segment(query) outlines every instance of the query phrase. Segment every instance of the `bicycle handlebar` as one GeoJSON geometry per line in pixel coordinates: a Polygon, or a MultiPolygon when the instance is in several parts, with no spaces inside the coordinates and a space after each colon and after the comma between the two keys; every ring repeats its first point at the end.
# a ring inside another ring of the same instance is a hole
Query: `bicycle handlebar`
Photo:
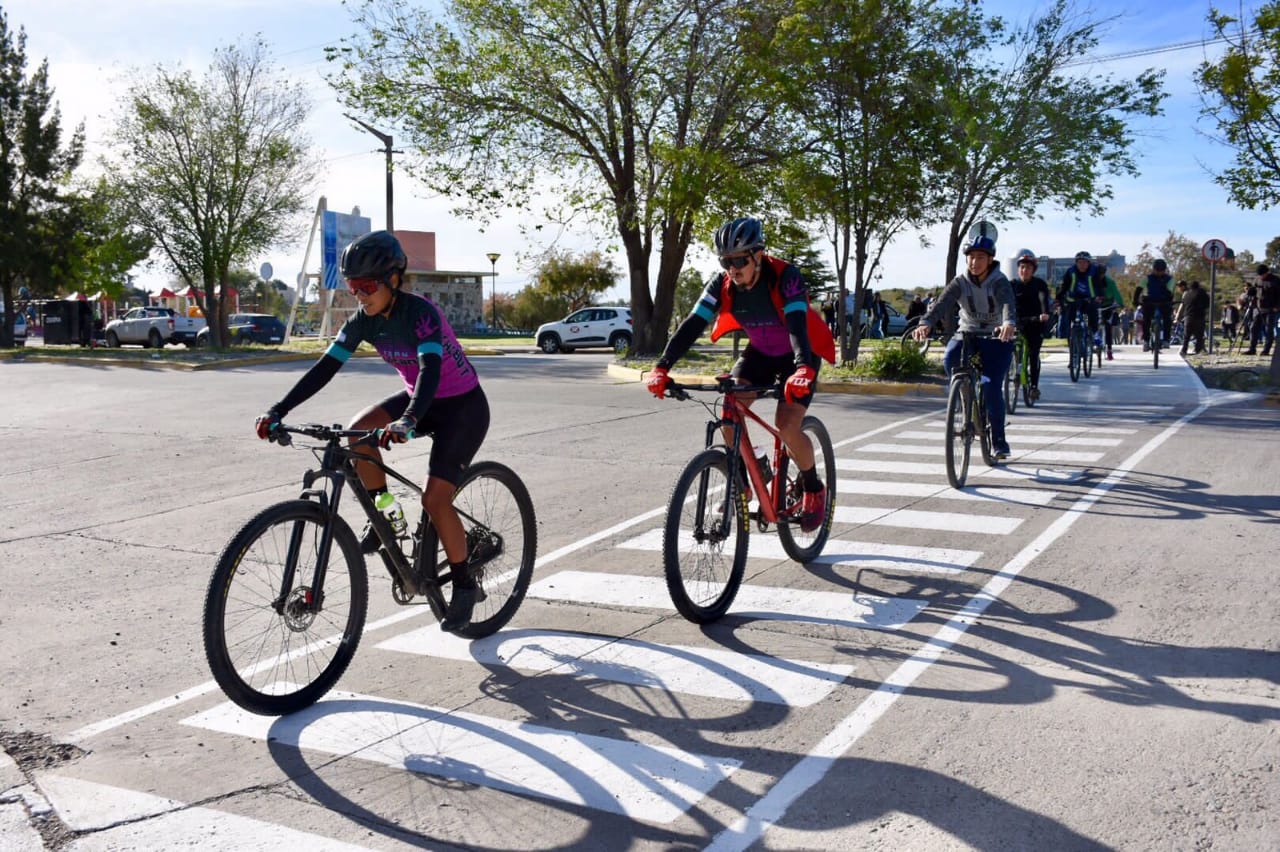
{"type": "Polygon", "coordinates": [[[737,385],[732,376],[717,376],[715,384],[707,384],[695,385],[670,381],[667,386],[667,392],[673,399],[684,400],[692,399],[688,391],[698,391],[722,393],[756,393],[766,397],[772,396],[780,398],[783,391],[783,384],[759,385],[737,385]]]}
{"type": "Polygon", "coordinates": [[[381,430],[376,429],[372,430],[364,429],[357,430],[345,429],[338,425],[330,426],[319,424],[306,424],[295,426],[280,423],[268,436],[268,441],[284,446],[292,445],[292,434],[297,434],[324,441],[335,441],[345,438],[356,438],[352,445],[376,444],[378,434],[381,430]]]}

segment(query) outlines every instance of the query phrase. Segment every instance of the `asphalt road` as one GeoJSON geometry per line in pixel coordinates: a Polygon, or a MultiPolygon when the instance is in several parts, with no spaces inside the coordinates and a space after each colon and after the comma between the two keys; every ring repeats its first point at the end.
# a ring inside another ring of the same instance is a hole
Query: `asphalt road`
{"type": "MultiPolygon", "coordinates": [[[[473,644],[442,635],[426,609],[397,608],[374,565],[368,632],[338,688],[311,710],[280,720],[239,713],[211,683],[200,638],[201,607],[214,559],[239,525],[262,506],[295,496],[310,456],[253,440],[251,420],[307,367],[298,363],[194,373],[0,361],[0,743],[0,849],[772,849],[1259,849],[1280,847],[1280,599],[1275,580],[1280,442],[1276,409],[1255,397],[1206,391],[1176,357],[1155,370],[1133,350],[1073,386],[1059,360],[1046,363],[1042,405],[1011,418],[1012,460],[958,493],[945,484],[939,398],[827,394],[813,404],[835,440],[840,472],[837,522],[823,559],[804,567],[784,558],[773,533],[753,534],[746,583],[728,617],[702,629],[678,617],[667,600],[654,533],[678,471],[701,445],[705,412],[694,404],[656,400],[606,372],[607,355],[513,355],[477,359],[494,411],[483,455],[513,466],[533,492],[541,537],[534,589],[508,629],[473,644]]],[[[355,360],[295,419],[336,422],[396,387],[384,365],[355,360]]],[[[392,458],[421,475],[428,447],[400,448],[392,458]]]]}

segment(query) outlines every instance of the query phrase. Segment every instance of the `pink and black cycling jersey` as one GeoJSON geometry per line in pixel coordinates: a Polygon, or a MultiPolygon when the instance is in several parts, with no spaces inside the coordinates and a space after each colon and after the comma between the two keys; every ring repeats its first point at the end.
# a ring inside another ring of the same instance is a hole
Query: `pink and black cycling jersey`
{"type": "Polygon", "coordinates": [[[435,305],[426,298],[414,293],[400,292],[388,317],[369,315],[359,310],[346,321],[325,354],[345,363],[362,342],[368,341],[386,362],[400,374],[410,395],[414,392],[420,370],[419,356],[438,356],[441,360],[441,375],[433,398],[447,398],[461,395],[477,387],[479,379],[448,322],[435,305]]]}

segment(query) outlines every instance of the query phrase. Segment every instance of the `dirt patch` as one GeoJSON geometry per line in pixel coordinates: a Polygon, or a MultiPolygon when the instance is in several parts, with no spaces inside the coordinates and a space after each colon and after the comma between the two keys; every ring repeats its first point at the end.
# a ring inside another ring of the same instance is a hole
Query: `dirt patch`
{"type": "MultiPolygon", "coordinates": [[[[74,761],[85,755],[85,751],[75,745],[55,742],[48,735],[31,732],[0,731],[0,746],[15,762],[29,783],[33,782],[33,773],[38,770],[46,770],[74,761]]],[[[46,848],[56,851],[65,848],[75,835],[53,810],[29,813],[30,823],[40,835],[46,848]]]]}

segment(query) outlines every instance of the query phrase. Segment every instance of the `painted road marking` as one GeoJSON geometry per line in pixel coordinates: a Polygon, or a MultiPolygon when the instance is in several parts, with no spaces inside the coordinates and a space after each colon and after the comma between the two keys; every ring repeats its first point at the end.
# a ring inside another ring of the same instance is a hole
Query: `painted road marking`
{"type": "Polygon", "coordinates": [[[810,706],[824,698],[855,669],[849,664],[826,664],[682,645],[658,644],[631,639],[544,630],[513,630],[475,641],[444,633],[434,625],[406,633],[379,643],[378,648],[408,653],[505,666],[525,672],[571,674],[586,679],[656,688],[664,691],[741,702],[761,701],[792,706],[810,706]]]}
{"type": "MultiPolygon", "coordinates": [[[[835,462],[838,470],[862,472],[889,473],[899,475],[946,477],[947,473],[945,463],[907,462],[902,461],[856,458],[837,458],[835,462]]],[[[971,464],[970,476],[987,476],[1000,479],[1018,479],[1037,478],[1039,474],[1035,472],[1022,472],[1006,467],[988,468],[980,464],[971,464]]],[[[980,457],[980,452],[975,449],[974,453],[980,457]]]]}
{"type": "Polygon", "coordinates": [[[285,717],[273,718],[249,713],[227,702],[181,721],[188,726],[288,745],[301,749],[357,759],[523,795],[566,802],[650,822],[669,823],[680,816],[739,768],[741,762],[727,758],[702,756],[679,749],[550,728],[517,720],[512,721],[377,697],[335,692],[313,706],[285,717]]]}
{"type": "MultiPolygon", "coordinates": [[[[1047,424],[1037,422],[1028,424],[1027,429],[1042,432],[1064,432],[1076,434],[1082,433],[1095,434],[1110,434],[1129,435],[1136,434],[1138,430],[1132,428],[1101,426],[1094,426],[1087,424],[1063,425],[1059,423],[1047,424]]],[[[945,431],[946,427],[945,421],[938,420],[919,425],[933,427],[945,431]]],[[[1019,422],[1024,419],[1021,415],[1017,415],[1019,422]]]]}
{"type": "MultiPolygon", "coordinates": [[[[883,569],[924,573],[961,573],[976,562],[982,555],[982,551],[834,539],[828,539],[822,555],[811,561],[816,564],[883,569]]],[[[750,540],[748,557],[780,561],[790,559],[776,536],[753,535],[750,540]]],[[[623,548],[660,552],[662,547],[662,530],[655,530],[618,545],[623,548]]]]}
{"type": "Polygon", "coordinates": [[[85,850],[102,849],[170,849],[180,846],[243,850],[304,849],[319,852],[364,852],[367,848],[272,823],[206,807],[192,807],[182,802],[150,794],[54,774],[44,774],[39,777],[39,784],[62,820],[72,831],[95,832],[72,842],[72,848],[85,850]]]}
{"type": "Polygon", "coordinates": [[[961,513],[923,511],[906,509],[887,509],[863,507],[836,506],[834,514],[835,523],[866,524],[978,534],[1006,535],[1012,532],[1024,521],[1020,518],[965,514],[961,513]]]}
{"type": "Polygon", "coordinates": [[[840,479],[836,490],[840,496],[855,494],[869,496],[901,496],[917,498],[935,498],[955,500],[985,501],[1011,504],[1046,506],[1058,496],[1059,492],[1031,488],[984,486],[968,486],[958,490],[945,485],[894,480],[840,479]]]}
{"type": "MultiPolygon", "coordinates": [[[[1124,443],[1122,438],[1105,438],[1085,436],[1064,436],[1044,434],[1028,434],[1014,427],[1010,440],[1019,443],[1052,443],[1065,446],[1091,446],[1114,447],[1124,443]]],[[[906,440],[926,440],[942,442],[946,433],[945,427],[936,431],[915,430],[898,433],[893,437],[906,440]]],[[[1039,429],[1038,425],[1027,427],[1039,429]]],[[[1015,426],[1011,421],[1010,426],[1015,426]]]]}
{"type": "MultiPolygon", "coordinates": [[[[744,584],[740,587],[731,610],[731,615],[781,621],[801,621],[836,625],[862,629],[897,630],[909,622],[925,608],[926,601],[918,599],[894,598],[845,592],[818,591],[744,584]]],[[[531,597],[579,603],[637,608],[673,609],[664,578],[596,572],[561,571],[532,585],[527,594],[531,597]]]]}

